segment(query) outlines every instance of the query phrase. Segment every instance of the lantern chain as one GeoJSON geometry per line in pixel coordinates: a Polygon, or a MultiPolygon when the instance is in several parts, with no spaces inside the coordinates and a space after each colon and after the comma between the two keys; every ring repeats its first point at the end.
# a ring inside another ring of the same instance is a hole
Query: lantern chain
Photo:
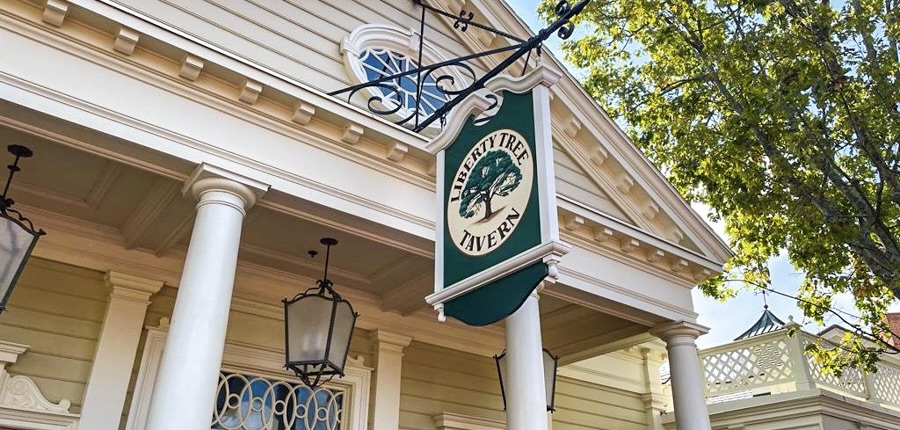
{"type": "Polygon", "coordinates": [[[37,236],[45,235],[47,233],[42,229],[35,229],[34,225],[30,219],[17,210],[12,208],[15,202],[12,198],[7,197],[15,173],[21,170],[18,164],[21,158],[28,158],[33,156],[33,152],[28,148],[20,145],[8,145],[8,151],[15,156],[14,163],[7,166],[10,172],[2,194],[0,197],[0,212],[7,218],[15,222],[30,233],[37,236]]]}

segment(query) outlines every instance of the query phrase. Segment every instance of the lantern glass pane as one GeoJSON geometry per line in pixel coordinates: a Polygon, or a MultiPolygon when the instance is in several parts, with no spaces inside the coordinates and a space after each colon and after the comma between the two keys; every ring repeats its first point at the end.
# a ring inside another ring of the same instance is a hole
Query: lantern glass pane
{"type": "Polygon", "coordinates": [[[21,266],[28,255],[32,244],[36,237],[17,223],[5,217],[0,217],[0,298],[5,305],[5,300],[12,284],[15,280],[21,266]]]}
{"type": "Polygon", "coordinates": [[[331,348],[328,359],[332,363],[337,366],[342,372],[344,366],[350,343],[356,317],[349,303],[345,301],[336,303],[336,309],[331,348]]]}
{"type": "Polygon", "coordinates": [[[543,352],[543,367],[545,379],[546,400],[548,408],[552,408],[554,404],[553,400],[556,376],[556,372],[557,364],[556,360],[549,351],[545,350],[543,352]]]}
{"type": "Polygon", "coordinates": [[[288,305],[287,317],[288,353],[289,362],[299,362],[320,361],[325,358],[333,301],[324,297],[312,295],[308,296],[288,305]]]}

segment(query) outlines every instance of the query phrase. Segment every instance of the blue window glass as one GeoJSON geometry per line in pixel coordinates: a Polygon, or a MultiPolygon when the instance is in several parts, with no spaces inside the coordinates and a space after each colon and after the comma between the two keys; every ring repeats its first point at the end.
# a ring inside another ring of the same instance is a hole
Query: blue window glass
{"type": "Polygon", "coordinates": [[[314,391],[302,384],[242,374],[221,372],[220,376],[215,409],[213,413],[212,429],[223,430],[342,430],[344,391],[318,386],[314,391]]]}
{"type": "MultiPolygon", "coordinates": [[[[415,61],[400,53],[385,49],[370,49],[362,52],[359,57],[364,71],[369,82],[416,69],[418,65],[415,61]]],[[[382,103],[388,108],[401,107],[400,115],[407,116],[412,114],[416,106],[418,73],[410,73],[410,74],[384,82],[379,89],[383,95],[382,103]]],[[[429,116],[446,103],[448,97],[441,89],[435,77],[430,75],[423,75],[422,90],[420,96],[419,108],[417,114],[421,117],[429,116]]]]}

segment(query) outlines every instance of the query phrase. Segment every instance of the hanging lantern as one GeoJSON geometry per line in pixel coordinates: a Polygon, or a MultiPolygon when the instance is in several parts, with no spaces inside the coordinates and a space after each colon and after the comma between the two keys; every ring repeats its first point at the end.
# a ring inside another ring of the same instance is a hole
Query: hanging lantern
{"type": "Polygon", "coordinates": [[[308,387],[313,388],[334,378],[344,376],[344,369],[357,314],[353,310],[351,304],[334,291],[333,284],[328,278],[328,269],[331,247],[337,244],[337,240],[330,238],[323,238],[320,242],[326,246],[326,259],[323,279],[318,281],[316,286],[290,299],[284,299],[285,315],[285,338],[286,368],[292,370],[308,387]]]}
{"type": "MultiPolygon", "coordinates": [[[[548,349],[543,348],[543,367],[545,382],[545,390],[547,411],[554,412],[555,408],[554,404],[555,398],[555,389],[558,361],[558,357],[554,356],[548,349]]],[[[500,381],[504,410],[506,410],[506,394],[508,391],[507,359],[505,349],[501,354],[494,356],[496,363],[500,381]]]]}
{"type": "Polygon", "coordinates": [[[5,310],[11,294],[21,273],[39,238],[46,233],[42,229],[35,230],[32,222],[18,211],[12,208],[14,201],[7,196],[14,174],[20,170],[18,163],[21,158],[27,158],[33,155],[32,151],[26,147],[18,145],[10,145],[7,150],[16,157],[14,163],[8,166],[10,173],[2,195],[0,199],[0,264],[4,264],[0,272],[0,314],[5,310]]]}

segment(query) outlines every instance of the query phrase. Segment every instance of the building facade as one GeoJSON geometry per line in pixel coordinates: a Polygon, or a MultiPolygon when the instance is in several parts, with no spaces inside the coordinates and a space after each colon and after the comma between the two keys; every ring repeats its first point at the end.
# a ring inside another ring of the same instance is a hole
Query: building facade
{"type": "MultiPolygon", "coordinates": [[[[775,429],[830,430],[900,430],[900,362],[890,354],[882,354],[874,372],[851,368],[844,369],[840,375],[826,372],[814,357],[805,354],[805,347],[811,343],[833,348],[847,331],[842,327],[832,326],[817,334],[808,333],[790,319],[785,324],[766,307],[762,315],[756,323],[732,342],[700,351],[700,360],[704,371],[712,429],[740,428],[750,430],[775,429]]],[[[666,416],[663,420],[665,429],[676,429],[674,417],[666,416]]]]}
{"type": "MultiPolygon", "coordinates": [[[[0,0],[0,138],[4,144],[23,144],[34,150],[9,192],[18,208],[48,233],[39,243],[0,321],[0,429],[171,429],[175,428],[312,429],[505,429],[505,419],[493,356],[505,348],[504,324],[470,327],[452,320],[440,324],[423,298],[433,291],[435,218],[435,158],[424,148],[440,131],[439,124],[416,133],[366,110],[367,95],[340,97],[327,94],[366,80],[373,63],[394,71],[417,64],[421,34],[423,64],[502,47],[530,36],[524,24],[503,1],[429,1],[450,15],[467,14],[509,34],[501,37],[439,14],[422,22],[423,9],[417,2],[401,0],[196,0],[0,0]],[[321,257],[310,258],[321,237],[337,237],[328,275],[359,314],[346,376],[311,391],[284,370],[283,300],[312,287],[322,271],[321,257]]],[[[682,430],[709,428],[694,339],[706,330],[696,323],[689,290],[720,270],[730,251],[556,60],[545,53],[540,64],[564,76],[549,90],[560,235],[572,249],[561,261],[557,281],[539,287],[542,344],[561,358],[556,410],[549,425],[556,429],[658,429],[663,402],[655,374],[666,347],[672,367],[675,410],[682,430]]],[[[500,55],[479,58],[472,70],[481,74],[503,59],[500,55]]],[[[540,65],[534,56],[515,64],[511,70],[540,65]]],[[[405,98],[396,100],[400,109],[411,109],[405,98]]]]}

